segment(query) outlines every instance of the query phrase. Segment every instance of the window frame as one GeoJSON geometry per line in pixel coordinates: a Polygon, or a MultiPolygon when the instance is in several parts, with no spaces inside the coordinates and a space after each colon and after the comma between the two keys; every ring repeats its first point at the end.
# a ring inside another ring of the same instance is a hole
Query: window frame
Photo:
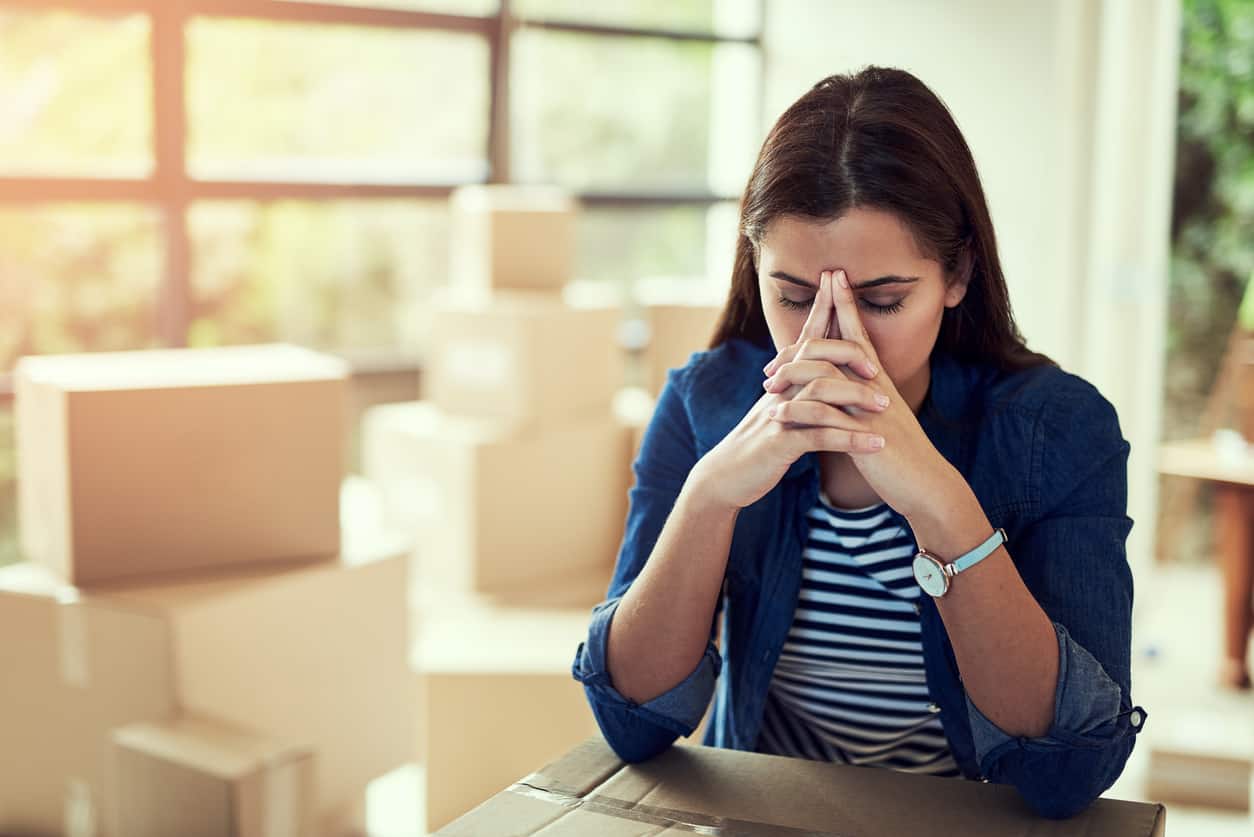
{"type": "MultiPolygon", "coordinates": [[[[752,36],[729,36],[672,29],[604,25],[518,17],[511,12],[511,0],[499,0],[497,13],[484,17],[400,9],[288,0],[0,0],[0,10],[65,11],[94,16],[146,14],[150,20],[151,98],[153,118],[153,171],[145,178],[40,177],[0,176],[0,204],[87,203],[139,203],[154,207],[162,220],[163,273],[159,286],[154,328],[159,344],[169,347],[186,347],[191,307],[191,249],[187,212],[194,202],[210,199],[329,201],[350,198],[446,198],[461,182],[400,181],[393,183],[194,179],[187,172],[186,31],[192,18],[217,17],[295,23],[369,26],[399,30],[431,30],[479,34],[487,40],[489,49],[488,178],[463,183],[509,183],[511,168],[510,125],[510,46],[513,33],[522,26],[587,35],[746,44],[756,48],[763,68],[767,62],[762,38],[766,25],[767,0],[759,0],[758,28],[752,36]]],[[[587,191],[575,193],[585,206],[635,208],[712,205],[736,197],[699,191],[587,191]]],[[[417,360],[397,354],[346,355],[357,373],[418,368],[417,360]]],[[[12,398],[12,374],[0,373],[0,401],[12,398]]],[[[764,85],[760,85],[755,120],[761,124],[764,111],[764,85]]]]}

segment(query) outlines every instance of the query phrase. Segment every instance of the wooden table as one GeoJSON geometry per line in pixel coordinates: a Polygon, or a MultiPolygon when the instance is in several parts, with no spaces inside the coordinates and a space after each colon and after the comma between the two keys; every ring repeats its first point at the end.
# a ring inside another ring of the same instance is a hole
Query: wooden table
{"type": "Polygon", "coordinates": [[[1254,455],[1248,446],[1244,455],[1222,455],[1207,438],[1164,443],[1159,450],[1159,471],[1163,474],[1193,478],[1211,483],[1213,490],[1217,541],[1224,584],[1226,681],[1239,687],[1249,688],[1250,682],[1247,660],[1250,633],[1254,626],[1254,455]]]}

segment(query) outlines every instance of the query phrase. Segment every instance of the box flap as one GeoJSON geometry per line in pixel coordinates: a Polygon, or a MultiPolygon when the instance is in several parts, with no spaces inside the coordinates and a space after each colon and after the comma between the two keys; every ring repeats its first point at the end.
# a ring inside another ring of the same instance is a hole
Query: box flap
{"type": "Polygon", "coordinates": [[[675,746],[646,763],[624,766],[603,741],[593,738],[562,759],[519,782],[438,833],[445,835],[533,835],[596,834],[637,835],[712,833],[764,837],[836,837],[896,837],[900,835],[987,835],[1035,837],[1153,837],[1164,833],[1165,813],[1163,806],[1101,799],[1072,819],[1060,821],[1035,817],[1013,787],[695,746],[675,746]]]}

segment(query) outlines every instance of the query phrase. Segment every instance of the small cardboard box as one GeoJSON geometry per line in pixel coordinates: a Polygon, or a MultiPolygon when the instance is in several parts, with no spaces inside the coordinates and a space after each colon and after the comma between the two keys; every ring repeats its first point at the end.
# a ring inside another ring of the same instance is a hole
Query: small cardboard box
{"type": "Polygon", "coordinates": [[[16,728],[18,757],[0,759],[0,831],[61,830],[67,781],[88,794],[97,824],[113,822],[113,803],[106,783],[110,729],[130,722],[169,719],[175,709],[265,731],[281,740],[303,742],[317,752],[316,793],[323,814],[340,808],[376,777],[414,758],[413,680],[408,664],[407,553],[350,557],[283,567],[268,566],[84,591],[59,583],[46,568],[27,563],[0,569],[0,621],[24,641],[4,644],[5,676],[20,687],[0,689],[0,731],[16,728]]]}
{"type": "Polygon", "coordinates": [[[530,431],[512,423],[447,415],[428,402],[411,402],[373,407],[363,419],[363,471],[382,490],[390,526],[416,533],[420,585],[442,590],[506,594],[544,579],[559,585],[572,574],[610,570],[615,559],[626,518],[630,431],[610,415],[553,424],[530,431]]]}
{"type": "Polygon", "coordinates": [[[643,308],[649,325],[650,338],[645,350],[647,387],[654,396],[660,393],[670,369],[686,366],[691,354],[708,348],[722,310],[720,306],[700,304],[651,304],[643,308]]]}
{"type": "Polygon", "coordinates": [[[450,414],[508,419],[543,426],[548,422],[608,414],[614,393],[624,384],[624,358],[616,337],[621,314],[620,308],[574,308],[555,297],[531,293],[498,294],[482,299],[461,294],[445,293],[432,296],[430,348],[421,383],[422,397],[450,414]]]}
{"type": "Polygon", "coordinates": [[[930,835],[1065,837],[1159,837],[1165,833],[1165,809],[1160,805],[1101,799],[1070,820],[1046,820],[1034,815],[1013,787],[1001,785],[695,746],[672,747],[646,763],[624,765],[600,738],[592,738],[538,772],[529,775],[437,833],[449,837],[492,837],[496,835],[612,835],[624,837],[664,834],[714,833],[744,835],[828,835],[844,837],[926,837],[930,835]]]}
{"type": "MultiPolygon", "coordinates": [[[[421,684],[419,703],[422,713],[421,760],[425,765],[427,830],[437,829],[494,794],[536,764],[548,762],[598,730],[581,685],[571,677],[570,665],[579,642],[585,638],[590,618],[588,609],[503,606],[468,597],[423,607],[413,661],[421,684]]],[[[607,577],[598,586],[603,597],[607,577]]]]}
{"type": "Polygon", "coordinates": [[[566,192],[550,187],[493,184],[458,187],[450,196],[450,282],[452,286],[479,292],[518,290],[557,292],[573,277],[577,210],[577,201],[566,192]]]}
{"type": "Polygon", "coordinates": [[[335,555],[339,547],[338,493],[344,465],[346,366],[341,360],[293,346],[271,345],[198,350],[169,350],[30,357],[20,360],[15,374],[19,528],[23,554],[48,566],[69,583],[85,585],[148,574],[335,555]]]}
{"type": "Polygon", "coordinates": [[[131,837],[308,837],[314,833],[314,756],[310,750],[278,742],[268,737],[215,721],[189,717],[165,722],[132,724],[112,733],[114,777],[118,820],[112,833],[131,837]]]}

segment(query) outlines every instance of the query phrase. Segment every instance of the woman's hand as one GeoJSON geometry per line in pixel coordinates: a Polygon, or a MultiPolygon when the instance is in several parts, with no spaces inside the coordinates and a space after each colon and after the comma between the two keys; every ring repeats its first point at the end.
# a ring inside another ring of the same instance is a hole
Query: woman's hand
{"type": "Polygon", "coordinates": [[[803,334],[799,342],[784,349],[764,370],[771,376],[764,386],[768,392],[781,394],[785,401],[774,406],[771,422],[814,429],[846,427],[852,415],[862,431],[884,438],[885,448],[872,456],[862,449],[849,449],[850,458],[877,496],[908,518],[934,504],[962,476],[936,449],[887,374],[879,375],[869,384],[856,382],[844,368],[863,358],[875,367],[883,368],[861,320],[845,271],[837,270],[832,281],[827,271],[822,275],[820,289],[807,322],[833,317],[840,340],[803,334]],[[850,387],[868,388],[887,399],[887,408],[867,411],[864,398],[854,401],[847,397],[850,387]],[[825,302],[822,287],[832,288],[825,302]],[[829,305],[828,313],[818,310],[829,305]]]}
{"type": "MultiPolygon", "coordinates": [[[[885,442],[880,433],[872,431],[861,417],[863,411],[876,412],[885,409],[877,399],[878,392],[867,383],[844,378],[821,385],[826,408],[837,414],[808,427],[772,419],[772,412],[800,408],[787,398],[804,390],[800,385],[778,393],[767,392],[757,401],[737,426],[695,465],[689,479],[705,501],[736,510],[754,503],[774,487],[794,461],[808,451],[855,452],[871,459],[885,442]],[[846,407],[850,412],[840,412],[836,406],[846,407]]],[[[813,306],[802,331],[798,346],[814,341],[824,343],[825,357],[861,370],[870,378],[876,375],[864,348],[851,342],[826,339],[833,308],[833,280],[825,272],[813,306]]],[[[795,369],[835,372],[830,360],[809,368],[804,360],[795,369]]]]}

